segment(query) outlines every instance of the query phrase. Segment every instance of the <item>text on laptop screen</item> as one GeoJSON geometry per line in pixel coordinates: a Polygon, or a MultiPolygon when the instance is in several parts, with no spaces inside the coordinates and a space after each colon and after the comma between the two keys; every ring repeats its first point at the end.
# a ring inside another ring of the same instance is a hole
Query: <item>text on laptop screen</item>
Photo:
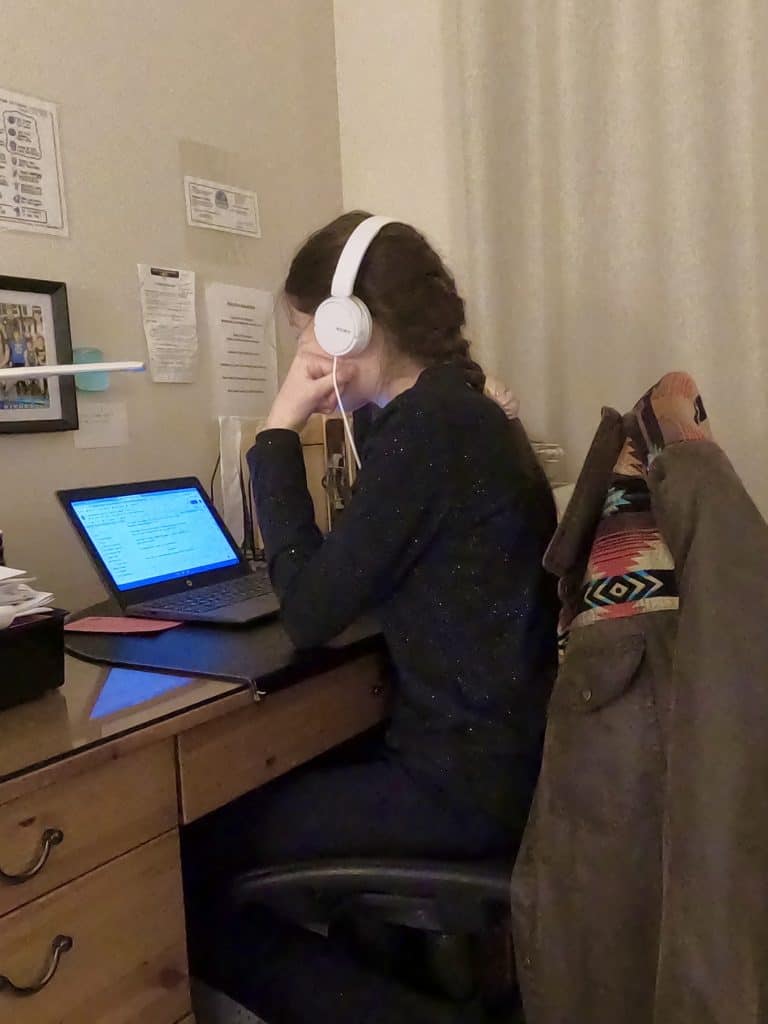
{"type": "Polygon", "coordinates": [[[71,506],[117,588],[124,591],[238,564],[238,556],[196,488],[176,489],[73,501],[71,506]]]}

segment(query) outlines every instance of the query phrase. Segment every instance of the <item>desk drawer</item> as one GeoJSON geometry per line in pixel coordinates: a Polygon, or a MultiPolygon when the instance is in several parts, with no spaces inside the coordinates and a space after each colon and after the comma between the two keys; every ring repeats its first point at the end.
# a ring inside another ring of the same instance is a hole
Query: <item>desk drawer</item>
{"type": "Polygon", "coordinates": [[[183,821],[187,824],[375,725],[387,715],[388,695],[381,656],[370,655],[266,697],[262,702],[201,725],[178,736],[183,821]]]}
{"type": "Polygon", "coordinates": [[[35,792],[0,806],[0,915],[7,912],[176,826],[178,819],[173,740],[169,739],[62,782],[49,785],[35,792]],[[7,876],[33,873],[26,881],[18,881],[7,876]],[[33,871],[42,858],[45,863],[33,871]]]}
{"type": "Polygon", "coordinates": [[[57,936],[72,937],[72,948],[62,953],[54,976],[40,992],[22,997],[0,990],[0,1024],[172,1024],[191,1011],[186,960],[183,902],[177,832],[169,833],[0,919],[0,972],[17,984],[33,984],[49,964],[52,945],[57,936]]]}

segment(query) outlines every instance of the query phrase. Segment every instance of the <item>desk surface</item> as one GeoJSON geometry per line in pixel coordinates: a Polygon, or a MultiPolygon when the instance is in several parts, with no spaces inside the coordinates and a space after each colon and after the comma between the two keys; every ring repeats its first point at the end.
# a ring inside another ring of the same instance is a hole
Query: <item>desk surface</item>
{"type": "Polygon", "coordinates": [[[164,649],[178,652],[186,646],[193,651],[202,643],[207,659],[202,672],[172,672],[160,656],[155,662],[161,670],[132,668],[133,658],[151,660],[158,648],[148,639],[112,637],[103,635],[67,634],[67,648],[75,647],[79,656],[67,655],[64,687],[29,703],[0,712],[0,786],[17,777],[109,743],[111,750],[144,745],[154,740],[178,734],[201,723],[253,703],[256,689],[275,691],[356,659],[382,644],[374,626],[361,624],[330,648],[298,655],[276,621],[243,630],[198,631],[198,627],[181,627],[173,647],[164,649]],[[228,646],[233,645],[239,662],[250,661],[249,682],[236,682],[225,672],[217,679],[214,673],[217,646],[221,663],[228,665],[228,646]],[[100,664],[102,660],[118,664],[100,664]]]}
{"type": "MultiPolygon", "coordinates": [[[[339,665],[348,659],[350,650],[359,645],[376,646],[380,641],[380,628],[374,619],[362,619],[330,644],[319,650],[301,653],[296,651],[278,619],[274,618],[247,626],[227,627],[199,623],[186,625],[161,633],[147,636],[73,633],[65,634],[68,652],[85,659],[107,664],[163,671],[249,684],[270,692],[287,684],[339,665]]],[[[121,614],[116,605],[106,602],[76,616],[121,614]]]]}

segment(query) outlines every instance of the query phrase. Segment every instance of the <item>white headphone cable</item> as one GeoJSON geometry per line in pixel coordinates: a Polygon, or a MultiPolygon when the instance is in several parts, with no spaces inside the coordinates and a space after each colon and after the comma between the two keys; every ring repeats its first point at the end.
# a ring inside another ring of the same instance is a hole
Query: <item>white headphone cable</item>
{"type": "Polygon", "coordinates": [[[338,357],[333,357],[332,376],[334,389],[338,407],[342,417],[345,429],[350,446],[358,471],[361,469],[361,462],[355,442],[352,429],[346,412],[344,408],[338,383],[337,372],[338,357]]]}

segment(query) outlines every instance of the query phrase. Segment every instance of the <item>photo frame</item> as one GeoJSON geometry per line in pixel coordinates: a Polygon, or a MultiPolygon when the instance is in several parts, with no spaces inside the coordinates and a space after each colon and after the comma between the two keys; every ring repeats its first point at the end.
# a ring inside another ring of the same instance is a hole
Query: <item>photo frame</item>
{"type": "MultiPolygon", "coordinates": [[[[63,282],[28,279],[0,275],[0,368],[72,363],[73,359],[66,286],[63,282]]],[[[70,376],[4,382],[0,377],[0,433],[19,433],[75,430],[79,428],[74,378],[70,376]]]]}

